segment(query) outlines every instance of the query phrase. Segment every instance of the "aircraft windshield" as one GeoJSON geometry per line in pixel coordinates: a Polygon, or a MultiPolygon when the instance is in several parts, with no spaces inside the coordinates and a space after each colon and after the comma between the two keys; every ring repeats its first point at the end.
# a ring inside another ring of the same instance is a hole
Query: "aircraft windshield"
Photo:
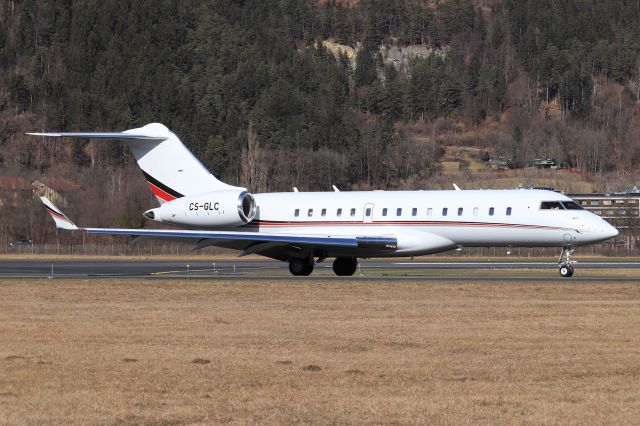
{"type": "Polygon", "coordinates": [[[571,201],[563,201],[562,203],[565,208],[565,209],[570,210],[583,210],[583,209],[580,205],[575,202],[571,201]]]}
{"type": "Polygon", "coordinates": [[[541,210],[565,210],[563,209],[572,210],[583,210],[583,208],[578,204],[572,201],[542,201],[540,207],[541,210]]]}
{"type": "Polygon", "coordinates": [[[563,210],[564,208],[561,202],[557,201],[543,201],[542,203],[541,201],[540,209],[543,210],[563,210]]]}

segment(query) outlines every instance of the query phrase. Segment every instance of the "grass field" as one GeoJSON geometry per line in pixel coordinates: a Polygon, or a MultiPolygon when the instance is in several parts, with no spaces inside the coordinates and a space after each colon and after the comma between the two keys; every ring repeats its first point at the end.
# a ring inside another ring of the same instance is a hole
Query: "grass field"
{"type": "Polygon", "coordinates": [[[638,424],[640,406],[640,286],[634,283],[565,283],[555,279],[545,283],[508,283],[409,281],[388,282],[354,281],[234,281],[70,280],[0,280],[0,424],[120,424],[293,423],[487,423],[599,423],[638,424]]]}

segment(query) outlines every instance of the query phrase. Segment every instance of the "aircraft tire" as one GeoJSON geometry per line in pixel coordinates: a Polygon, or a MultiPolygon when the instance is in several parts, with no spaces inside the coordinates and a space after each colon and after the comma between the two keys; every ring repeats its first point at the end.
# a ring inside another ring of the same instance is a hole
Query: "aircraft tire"
{"type": "Polygon", "coordinates": [[[574,268],[570,265],[561,265],[559,269],[559,272],[562,277],[567,278],[572,276],[574,272],[574,268]]]}
{"type": "Polygon", "coordinates": [[[313,270],[313,263],[303,259],[293,258],[289,263],[289,269],[292,275],[297,276],[307,276],[311,274],[313,270]]]}
{"type": "Polygon", "coordinates": [[[339,257],[334,260],[333,264],[333,268],[334,272],[337,276],[352,276],[357,269],[358,263],[356,258],[343,257],[339,257]]]}

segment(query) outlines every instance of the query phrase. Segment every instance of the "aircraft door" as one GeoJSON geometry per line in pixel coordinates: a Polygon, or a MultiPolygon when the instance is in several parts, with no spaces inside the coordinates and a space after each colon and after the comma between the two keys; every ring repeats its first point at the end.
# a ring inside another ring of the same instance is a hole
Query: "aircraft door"
{"type": "Polygon", "coordinates": [[[364,207],[363,214],[363,222],[367,223],[371,223],[373,220],[373,210],[374,204],[370,203],[366,203],[364,207]]]}

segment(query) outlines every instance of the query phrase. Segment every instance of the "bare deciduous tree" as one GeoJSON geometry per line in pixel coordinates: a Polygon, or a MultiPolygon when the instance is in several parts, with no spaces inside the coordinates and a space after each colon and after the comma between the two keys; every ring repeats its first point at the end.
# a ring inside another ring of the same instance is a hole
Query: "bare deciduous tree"
{"type": "Polygon", "coordinates": [[[261,146],[251,124],[250,125],[247,133],[246,144],[241,153],[241,184],[247,188],[254,192],[265,192],[267,189],[268,165],[266,159],[266,154],[264,150],[261,146]]]}

